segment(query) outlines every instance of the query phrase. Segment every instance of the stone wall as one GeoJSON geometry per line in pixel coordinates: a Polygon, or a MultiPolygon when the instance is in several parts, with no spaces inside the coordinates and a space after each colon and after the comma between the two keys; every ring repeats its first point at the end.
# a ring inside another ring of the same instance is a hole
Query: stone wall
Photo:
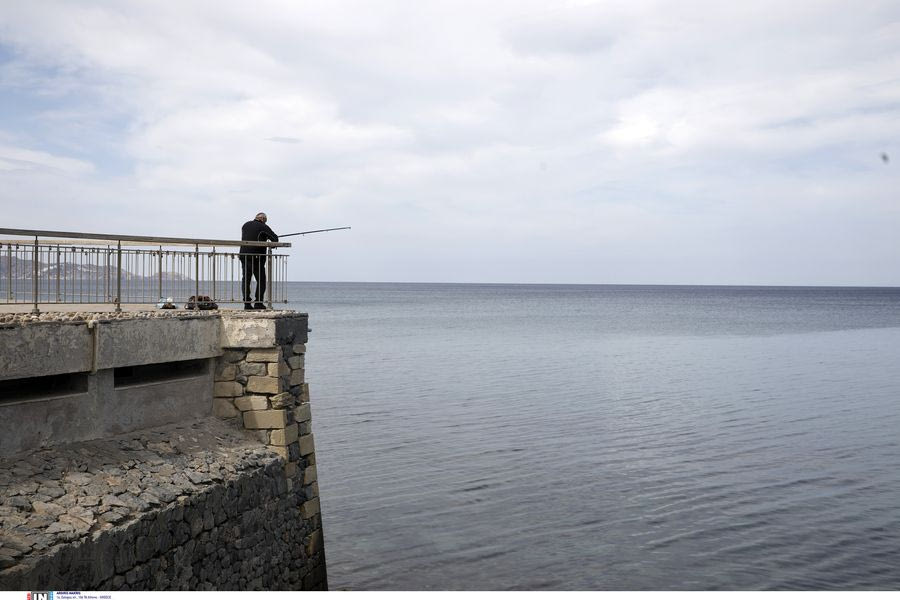
{"type": "Polygon", "coordinates": [[[216,415],[223,418],[234,419],[256,435],[257,439],[285,461],[285,475],[289,485],[301,487],[304,501],[299,510],[299,518],[312,529],[311,538],[320,546],[322,538],[319,495],[308,383],[304,382],[307,333],[306,315],[264,323],[251,315],[244,318],[229,319],[223,329],[222,344],[225,351],[218,359],[215,375],[213,407],[216,415]]]}
{"type": "Polygon", "coordinates": [[[326,589],[326,576],[319,514],[301,516],[308,501],[304,488],[285,476],[285,460],[256,441],[252,434],[214,417],[183,424],[143,431],[111,439],[58,446],[16,460],[0,458],[0,523],[0,590],[57,589],[106,590],[178,590],[326,589]]]}

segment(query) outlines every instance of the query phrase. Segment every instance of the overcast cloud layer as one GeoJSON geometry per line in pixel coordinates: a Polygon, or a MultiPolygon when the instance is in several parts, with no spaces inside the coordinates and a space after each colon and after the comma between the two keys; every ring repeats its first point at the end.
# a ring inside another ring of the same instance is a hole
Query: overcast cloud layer
{"type": "Polygon", "coordinates": [[[0,197],[3,227],[235,239],[242,223],[263,209],[278,232],[351,225],[354,230],[299,238],[291,252],[291,279],[306,280],[846,285],[900,285],[900,3],[886,2],[500,2],[216,2],[6,2],[0,5],[0,197]]]}

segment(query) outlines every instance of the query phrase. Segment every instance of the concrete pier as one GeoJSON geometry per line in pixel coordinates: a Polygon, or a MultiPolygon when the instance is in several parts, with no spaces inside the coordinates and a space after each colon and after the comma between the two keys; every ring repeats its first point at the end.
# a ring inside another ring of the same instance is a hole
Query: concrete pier
{"type": "Polygon", "coordinates": [[[0,589],[324,589],[327,585],[308,386],[304,380],[308,315],[289,311],[242,311],[110,313],[42,314],[39,319],[4,317],[0,327],[0,589]],[[109,559],[113,567],[91,566],[109,559]]]}

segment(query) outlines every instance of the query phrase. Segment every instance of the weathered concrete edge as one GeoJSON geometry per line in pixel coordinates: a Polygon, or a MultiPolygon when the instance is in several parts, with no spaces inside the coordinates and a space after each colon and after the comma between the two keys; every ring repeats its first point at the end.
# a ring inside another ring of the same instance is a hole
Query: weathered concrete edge
{"type": "Polygon", "coordinates": [[[15,379],[87,371],[91,370],[92,350],[91,333],[85,323],[66,323],[53,322],[32,324],[26,327],[10,327],[0,328],[0,380],[15,379]]]}
{"type": "Polygon", "coordinates": [[[262,312],[222,314],[222,322],[220,344],[221,348],[267,348],[288,343],[306,343],[308,339],[308,314],[288,311],[262,312]]]}
{"type": "Polygon", "coordinates": [[[96,324],[99,346],[96,369],[170,362],[214,357],[221,354],[219,342],[221,326],[221,320],[216,314],[205,318],[179,319],[140,319],[96,324]]]}

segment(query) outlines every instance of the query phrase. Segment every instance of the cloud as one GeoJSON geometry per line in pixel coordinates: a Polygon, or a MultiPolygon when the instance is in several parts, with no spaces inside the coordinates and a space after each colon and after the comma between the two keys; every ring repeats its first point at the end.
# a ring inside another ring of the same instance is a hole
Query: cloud
{"type": "Polygon", "coordinates": [[[62,156],[56,156],[45,152],[0,145],[0,171],[55,171],[72,175],[82,175],[90,173],[94,170],[90,163],[62,156]]]}
{"type": "Polygon", "coordinates": [[[273,224],[295,230],[352,224],[352,233],[299,242],[297,252],[318,249],[292,276],[307,279],[769,283],[898,283],[897,274],[882,258],[892,243],[889,225],[898,226],[896,168],[877,159],[893,149],[900,132],[900,11],[892,2],[874,2],[850,15],[841,3],[819,2],[732,4],[713,3],[497,2],[258,2],[251,11],[239,1],[174,4],[47,2],[0,7],[0,197],[9,222],[31,223],[35,209],[58,221],[49,229],[94,229],[98,213],[127,233],[229,238],[257,210],[266,210],[273,224]],[[828,237],[843,239],[848,258],[823,271],[815,261],[833,251],[828,237]],[[729,271],[728,257],[739,255],[741,268],[729,271]],[[139,219],[119,215],[124,203],[139,219]],[[767,253],[755,252],[756,241],[764,241],[767,253]]]}

